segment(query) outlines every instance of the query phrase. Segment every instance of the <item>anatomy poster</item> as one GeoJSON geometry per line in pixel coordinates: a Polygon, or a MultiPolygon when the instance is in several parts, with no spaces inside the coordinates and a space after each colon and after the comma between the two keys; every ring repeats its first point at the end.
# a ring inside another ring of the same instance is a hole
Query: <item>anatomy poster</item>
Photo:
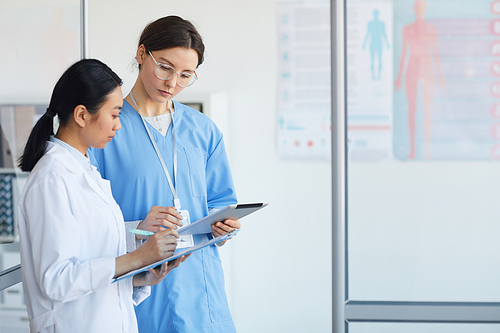
{"type": "Polygon", "coordinates": [[[392,138],[393,130],[392,126],[393,104],[393,47],[392,43],[393,31],[393,16],[392,1],[388,0],[368,1],[364,0],[350,0],[347,5],[347,34],[346,38],[347,50],[346,69],[347,79],[348,161],[353,162],[379,162],[393,160],[392,138]]]}
{"type": "MultiPolygon", "coordinates": [[[[348,0],[346,10],[346,46],[348,158],[352,162],[415,161],[434,160],[500,160],[500,0],[370,0],[348,0]]],[[[330,159],[330,36],[329,3],[315,3],[288,2],[278,4],[278,41],[279,62],[278,85],[278,150],[281,158],[330,159]]]]}
{"type": "Polygon", "coordinates": [[[393,117],[394,155],[397,159],[406,161],[425,160],[500,160],[500,1],[482,0],[394,0],[394,110],[393,117]]]}

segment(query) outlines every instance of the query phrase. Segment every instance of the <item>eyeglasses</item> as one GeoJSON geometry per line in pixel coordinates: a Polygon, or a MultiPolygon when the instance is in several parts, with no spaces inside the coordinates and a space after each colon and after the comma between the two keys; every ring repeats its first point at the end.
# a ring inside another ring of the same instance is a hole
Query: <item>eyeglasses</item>
{"type": "Polygon", "coordinates": [[[162,80],[169,80],[173,78],[177,74],[179,75],[177,80],[177,84],[181,87],[188,87],[192,85],[198,78],[196,72],[192,73],[182,72],[178,72],[171,66],[167,64],[158,63],[150,51],[148,51],[157,66],[155,72],[157,77],[162,80]]]}

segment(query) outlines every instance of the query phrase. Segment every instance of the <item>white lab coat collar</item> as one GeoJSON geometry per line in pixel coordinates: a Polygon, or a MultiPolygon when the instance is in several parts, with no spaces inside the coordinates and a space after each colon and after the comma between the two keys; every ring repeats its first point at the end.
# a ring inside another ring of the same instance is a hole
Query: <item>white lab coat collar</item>
{"type": "MultiPolygon", "coordinates": [[[[67,149],[62,146],[49,141],[47,147],[46,154],[51,154],[58,155],[58,160],[61,164],[69,173],[78,174],[83,174],[85,179],[88,184],[99,196],[102,199],[109,205],[114,208],[118,206],[117,205],[113,198],[109,181],[101,178],[101,177],[95,166],[91,166],[93,172],[98,174],[93,177],[90,175],[77,158],[70,153],[67,149]]],[[[112,210],[116,218],[116,209],[112,210]]]]}

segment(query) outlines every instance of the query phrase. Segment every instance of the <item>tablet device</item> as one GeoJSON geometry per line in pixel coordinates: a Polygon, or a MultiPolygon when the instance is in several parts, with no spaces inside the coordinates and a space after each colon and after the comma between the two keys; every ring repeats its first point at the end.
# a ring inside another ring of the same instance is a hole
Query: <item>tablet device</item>
{"type": "Polygon", "coordinates": [[[176,253],[172,256],[144,267],[137,269],[113,279],[112,282],[116,282],[122,279],[126,278],[131,277],[139,273],[144,272],[150,269],[158,266],[162,264],[176,259],[182,256],[193,252],[216,243],[224,241],[235,235],[239,230],[235,230],[228,233],[212,239],[194,246],[182,249],[182,250],[176,253]]]}
{"type": "Polygon", "coordinates": [[[211,226],[216,222],[223,221],[227,219],[239,219],[265,207],[269,204],[267,203],[247,203],[243,204],[239,204],[229,205],[221,209],[214,211],[205,217],[198,220],[188,225],[181,228],[177,229],[178,235],[186,235],[197,234],[212,233],[211,226]]]}

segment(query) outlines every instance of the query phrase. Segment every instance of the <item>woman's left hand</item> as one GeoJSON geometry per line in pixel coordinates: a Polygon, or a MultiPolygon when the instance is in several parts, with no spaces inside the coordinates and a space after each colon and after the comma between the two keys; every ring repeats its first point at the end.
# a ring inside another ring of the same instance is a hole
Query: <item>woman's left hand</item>
{"type": "Polygon", "coordinates": [[[189,257],[192,253],[185,255],[178,258],[174,260],[168,262],[168,268],[167,266],[168,271],[167,273],[176,268],[189,257]]]}
{"type": "Polygon", "coordinates": [[[180,257],[174,260],[164,263],[158,267],[149,269],[148,271],[141,274],[137,274],[134,278],[134,286],[149,286],[156,285],[162,281],[170,271],[177,267],[188,258],[192,254],[188,254],[180,257]]]}
{"type": "Polygon", "coordinates": [[[168,261],[160,266],[155,268],[151,268],[147,271],[143,273],[134,276],[134,286],[150,286],[155,285],[161,282],[166,275],[167,275],[169,271],[168,266],[168,261]]]}
{"type": "MultiPolygon", "coordinates": [[[[225,234],[235,230],[236,229],[240,229],[241,227],[240,221],[236,219],[228,219],[223,222],[218,222],[214,223],[211,227],[212,229],[212,233],[214,237],[218,237],[225,234]]],[[[227,241],[224,241],[219,243],[219,245],[223,245],[227,241]]],[[[233,237],[229,238],[230,239],[233,237]]]]}

